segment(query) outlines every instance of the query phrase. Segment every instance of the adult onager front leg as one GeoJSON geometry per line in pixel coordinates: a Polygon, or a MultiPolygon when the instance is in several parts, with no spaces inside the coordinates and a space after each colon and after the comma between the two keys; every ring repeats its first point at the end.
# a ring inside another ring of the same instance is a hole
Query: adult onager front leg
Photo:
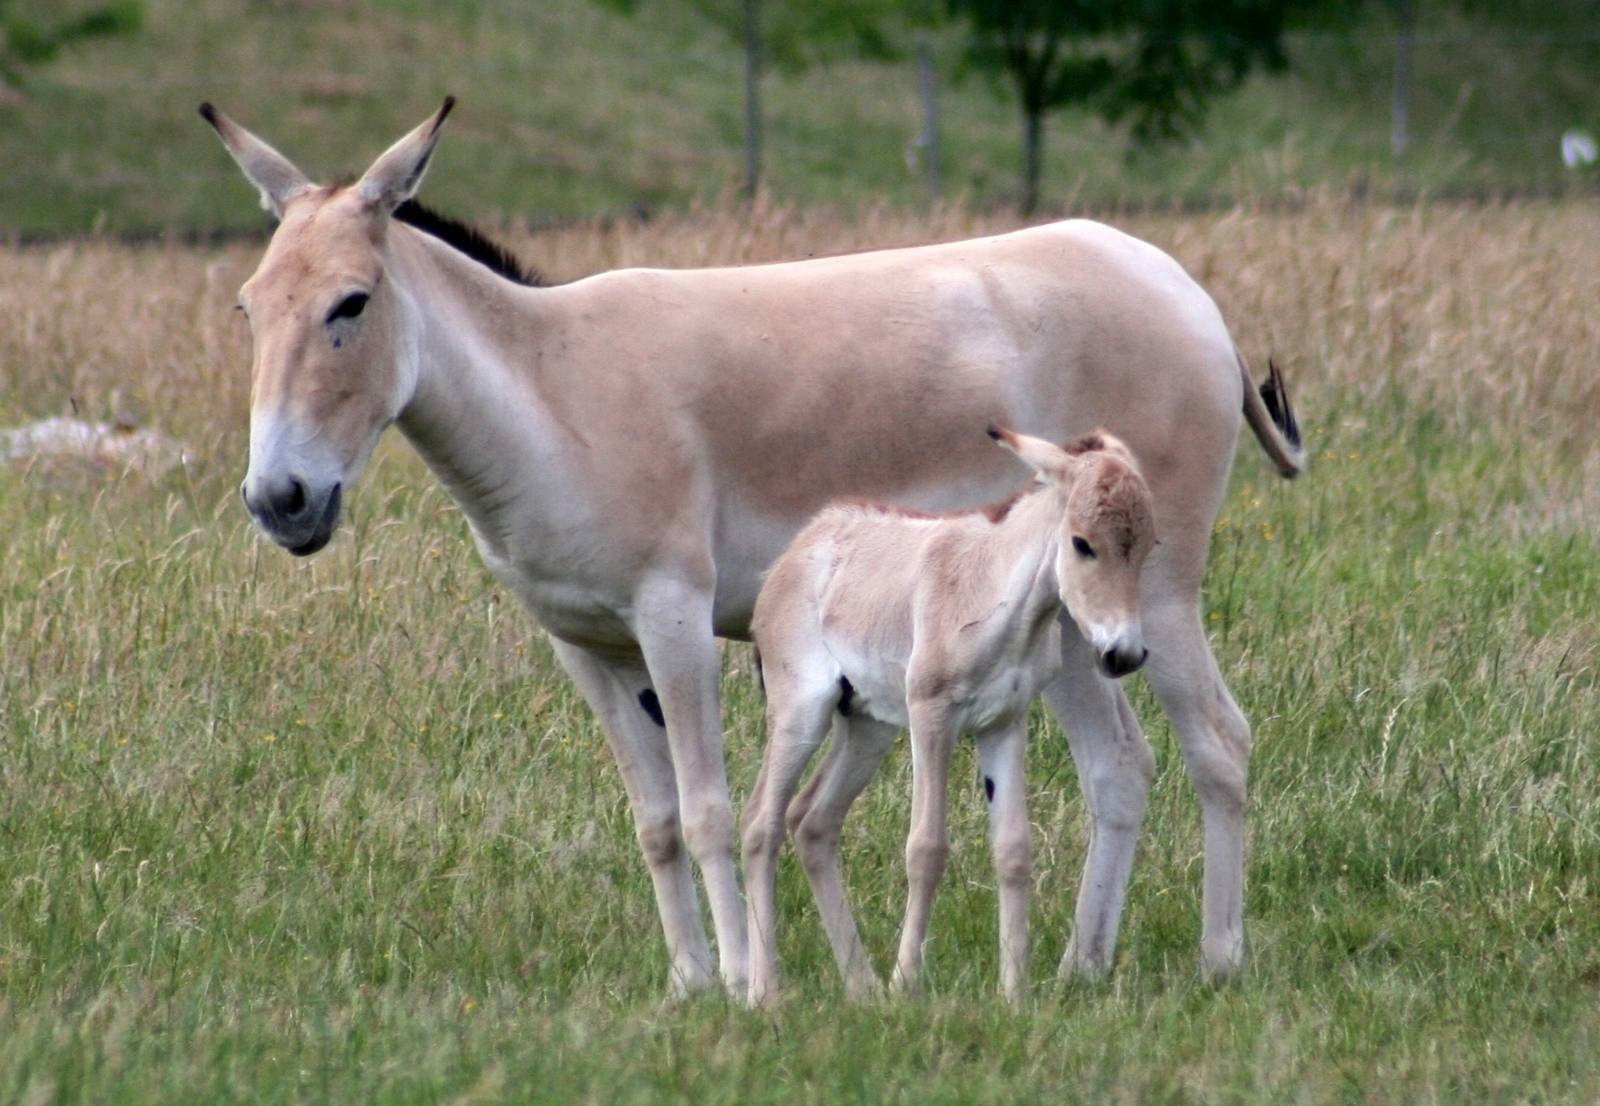
{"type": "Polygon", "coordinates": [[[683,994],[707,988],[713,977],[713,962],[700,917],[697,894],[682,831],[677,780],[656,695],[642,658],[600,654],[558,641],[553,642],[556,655],[598,717],[620,771],[633,814],[635,832],[652,879],[671,966],[672,991],[683,994]]]}
{"type": "Polygon", "coordinates": [[[720,704],[720,657],[712,631],[711,596],[667,580],[649,584],[641,596],[636,632],[657,694],[677,780],[679,806],[685,840],[705,882],[717,939],[722,980],[733,995],[746,993],[748,955],[745,911],[735,867],[735,826],[727,784],[720,704]]]}

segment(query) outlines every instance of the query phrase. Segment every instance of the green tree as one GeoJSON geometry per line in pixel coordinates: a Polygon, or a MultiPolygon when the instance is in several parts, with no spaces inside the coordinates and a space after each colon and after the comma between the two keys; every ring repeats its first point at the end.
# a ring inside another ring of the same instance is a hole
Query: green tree
{"type": "MultiPolygon", "coordinates": [[[[744,49],[744,194],[753,198],[761,183],[764,122],[760,97],[762,73],[769,64],[795,72],[827,57],[849,52],[864,56],[887,57],[891,52],[885,29],[887,19],[902,6],[895,0],[779,0],[775,3],[758,0],[660,0],[689,9],[744,49]]],[[[598,0],[602,4],[630,16],[646,0],[598,0]]]]}
{"type": "Polygon", "coordinates": [[[14,88],[21,85],[25,70],[52,60],[66,44],[77,40],[133,32],[142,24],[142,11],[137,0],[122,0],[56,20],[42,21],[12,12],[12,0],[0,0],[0,82],[14,88]]]}
{"type": "Polygon", "coordinates": [[[1300,8],[1353,6],[1353,0],[1135,0],[948,0],[949,9],[970,31],[968,58],[979,68],[1003,75],[1013,86],[1021,108],[1023,131],[1022,209],[1030,214],[1037,206],[1043,151],[1043,124],[1049,112],[1069,104],[1082,104],[1112,121],[1128,121],[1136,145],[1180,137],[1200,127],[1210,99],[1237,86],[1254,66],[1281,70],[1287,63],[1282,41],[1286,23],[1300,8]]]}

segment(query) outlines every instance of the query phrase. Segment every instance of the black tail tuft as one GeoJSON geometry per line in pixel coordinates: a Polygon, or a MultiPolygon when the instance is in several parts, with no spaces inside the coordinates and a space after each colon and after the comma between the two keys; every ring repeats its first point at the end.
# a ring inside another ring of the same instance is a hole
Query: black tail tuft
{"type": "Polygon", "coordinates": [[[758,646],[752,648],[754,665],[759,689],[764,700],[766,697],[766,689],[761,654],[758,646]]]}
{"type": "Polygon", "coordinates": [[[1286,384],[1275,362],[1269,358],[1269,378],[1259,386],[1259,392],[1270,417],[1289,444],[1297,450],[1302,444],[1300,429],[1291,404],[1286,384]]]}

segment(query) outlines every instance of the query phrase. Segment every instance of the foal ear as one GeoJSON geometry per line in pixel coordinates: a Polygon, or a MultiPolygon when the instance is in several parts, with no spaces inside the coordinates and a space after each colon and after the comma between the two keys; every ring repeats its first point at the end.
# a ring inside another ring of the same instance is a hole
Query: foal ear
{"type": "Polygon", "coordinates": [[[1073,461],[1060,447],[1043,439],[1016,433],[1005,428],[991,425],[988,429],[989,436],[1034,469],[1041,478],[1050,483],[1062,483],[1068,477],[1073,461]]]}
{"type": "Polygon", "coordinates": [[[1063,448],[1067,454],[1078,457],[1091,453],[1098,453],[1118,460],[1138,473],[1139,467],[1131,450],[1123,440],[1101,428],[1093,431],[1067,444],[1063,448]]]}
{"type": "Polygon", "coordinates": [[[284,209],[292,199],[313,187],[312,182],[282,154],[216,109],[208,101],[199,104],[199,113],[217,132],[225,147],[251,183],[259,189],[262,207],[281,220],[284,209]]]}
{"type": "Polygon", "coordinates": [[[454,96],[447,96],[441,107],[427,120],[398,141],[376,160],[356,185],[359,194],[368,204],[382,208],[387,214],[413,196],[420,184],[436,144],[443,123],[455,104],[454,96]]]}

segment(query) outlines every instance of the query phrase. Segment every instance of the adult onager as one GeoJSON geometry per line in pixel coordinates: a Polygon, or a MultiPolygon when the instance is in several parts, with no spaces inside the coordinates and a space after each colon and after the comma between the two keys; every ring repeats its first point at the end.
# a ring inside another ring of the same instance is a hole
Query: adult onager
{"type": "MultiPolygon", "coordinates": [[[[243,501],[272,540],[302,556],[324,546],[383,429],[396,422],[462,509],[483,559],[551,635],[556,653],[602,721],[622,773],[656,893],[676,987],[704,987],[713,972],[688,858],[698,862],[707,887],[724,981],[737,992],[746,985],[745,915],[734,866],[735,830],[725,779],[716,636],[745,637],[763,571],[825,502],[848,495],[940,512],[1000,497],[1016,488],[1017,468],[972,429],[1001,423],[1057,442],[1104,425],[1139,455],[1165,536],[1146,569],[1142,599],[1151,681],[1174,725],[1204,808],[1206,852],[1202,961],[1213,970],[1236,965],[1242,953],[1243,818],[1249,729],[1219,676],[1199,619],[1198,592],[1242,414],[1285,476],[1302,466],[1292,412],[1276,377],[1258,395],[1212,300],[1162,251],[1093,222],[1072,221],[985,239],[776,265],[691,271],[623,270],[547,289],[516,281],[504,255],[420,215],[411,203],[452,100],[348,185],[318,186],[278,152],[206,104],[202,112],[280,222],[258,268],[239,293],[253,330],[251,432],[243,501]]],[[[1108,966],[1154,760],[1120,689],[1095,671],[1094,644],[1064,633],[1064,672],[1043,694],[1058,714],[1070,706],[1069,738],[1094,824],[1067,966],[1092,971],[1108,966]]]]}
{"type": "Polygon", "coordinates": [[[974,735],[983,774],[999,900],[1001,986],[1008,1000],[1017,1001],[1026,985],[1028,896],[1031,856],[1023,767],[1029,703],[1060,669],[1063,611],[1085,640],[1102,644],[1102,670],[1112,679],[1136,670],[1147,657],[1140,626],[1140,570],[1156,538],[1150,494],[1124,444],[1102,431],[1062,446],[994,427],[989,434],[1034,469],[1043,487],[989,509],[936,517],[859,504],[832,505],[805,527],[775,564],[756,602],[752,626],[768,699],[768,740],[761,771],[746,810],[743,847],[750,945],[750,1002],[758,1006],[776,998],[776,867],[786,824],[791,828],[847,990],[858,998],[878,988],[848,905],[839,859],[839,836],[850,807],[876,771],[899,729],[910,727],[913,771],[911,825],[906,847],[908,897],[893,982],[902,989],[918,987],[931,905],[948,856],[946,806],[951,753],[960,732],[974,735]],[[837,712],[832,750],[802,796],[795,798],[801,775],[837,712]]]}

